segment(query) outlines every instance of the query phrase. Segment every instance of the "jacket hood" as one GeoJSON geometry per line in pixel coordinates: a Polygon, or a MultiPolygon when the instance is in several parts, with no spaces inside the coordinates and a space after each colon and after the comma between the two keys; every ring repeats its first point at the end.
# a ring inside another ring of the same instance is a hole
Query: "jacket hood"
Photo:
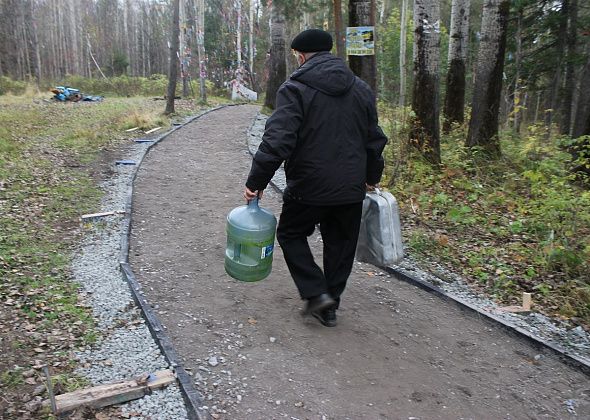
{"type": "Polygon", "coordinates": [[[328,52],[320,52],[312,57],[291,75],[290,78],[320,91],[331,96],[339,96],[348,92],[355,82],[355,74],[348,68],[343,60],[334,56],[328,52]]]}

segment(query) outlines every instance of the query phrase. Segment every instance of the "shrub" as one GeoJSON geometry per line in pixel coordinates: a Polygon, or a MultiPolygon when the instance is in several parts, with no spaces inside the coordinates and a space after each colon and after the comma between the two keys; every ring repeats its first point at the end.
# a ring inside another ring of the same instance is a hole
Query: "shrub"
{"type": "Polygon", "coordinates": [[[26,91],[27,83],[23,81],[15,81],[3,75],[0,79],[0,96],[5,94],[10,93],[17,95],[23,94],[26,91]]]}

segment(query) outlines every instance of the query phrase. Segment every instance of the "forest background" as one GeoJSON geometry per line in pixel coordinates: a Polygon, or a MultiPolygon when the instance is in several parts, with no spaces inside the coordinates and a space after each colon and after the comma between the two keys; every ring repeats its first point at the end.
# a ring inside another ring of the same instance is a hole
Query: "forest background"
{"type": "MultiPolygon", "coordinates": [[[[381,123],[390,139],[386,152],[386,168],[382,185],[394,193],[400,203],[405,245],[412,260],[429,267],[442,281],[453,281],[448,272],[461,274],[475,290],[504,305],[518,303],[522,292],[533,292],[535,309],[586,329],[590,324],[590,3],[578,0],[376,0],[372,1],[280,0],[0,0],[0,245],[1,303],[6,310],[0,322],[16,317],[28,320],[32,332],[63,328],[83,343],[91,343],[96,335],[90,313],[78,303],[75,287],[69,281],[68,262],[79,231],[77,216],[95,208],[100,196],[95,180],[97,163],[106,152],[129,140],[126,129],[164,127],[179,116],[195,113],[199,108],[229,101],[232,86],[237,82],[257,92],[266,112],[272,112],[275,91],[297,65],[288,48],[291,39],[304,28],[322,28],[335,35],[334,53],[347,60],[353,70],[373,86],[377,94],[381,123]],[[347,26],[375,26],[375,56],[346,56],[344,41],[347,26]],[[97,104],[51,102],[49,88],[69,85],[89,94],[107,97],[97,104]],[[182,97],[165,111],[163,98],[182,97]]],[[[30,337],[4,338],[1,345],[11,351],[38,347],[30,337]]],[[[3,384],[22,385],[23,378],[9,369],[0,379],[3,384]]]]}

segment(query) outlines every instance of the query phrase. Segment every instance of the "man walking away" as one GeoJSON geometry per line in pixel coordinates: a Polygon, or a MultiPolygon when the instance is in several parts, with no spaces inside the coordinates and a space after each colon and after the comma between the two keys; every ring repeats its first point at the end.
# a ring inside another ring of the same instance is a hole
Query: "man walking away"
{"type": "Polygon", "coordinates": [[[283,250],[287,265],[301,296],[306,302],[305,313],[313,315],[325,326],[335,326],[337,309],[353,265],[365,192],[380,181],[384,165],[382,155],[387,139],[378,125],[375,96],[368,85],[352,73],[343,60],[330,54],[333,44],[331,34],[318,29],[311,29],[302,32],[293,39],[291,46],[300,66],[278,90],[275,111],[267,121],[261,145],[254,157],[244,194],[247,200],[253,199],[265,189],[281,163],[285,162],[287,186],[284,192],[283,205],[277,232],[277,239],[283,250]],[[319,223],[323,244],[323,271],[315,262],[307,240],[314,230],[319,223]]]}

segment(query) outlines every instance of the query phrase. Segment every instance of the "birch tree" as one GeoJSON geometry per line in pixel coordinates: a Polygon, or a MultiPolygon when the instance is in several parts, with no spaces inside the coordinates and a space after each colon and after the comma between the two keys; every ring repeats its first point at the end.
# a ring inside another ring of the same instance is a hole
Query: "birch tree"
{"type": "Polygon", "coordinates": [[[448,133],[453,123],[463,123],[464,119],[465,80],[468,49],[470,0],[452,0],[450,38],[448,53],[449,71],[448,69],[446,84],[446,94],[444,106],[444,119],[443,130],[448,133]]]}
{"type": "Polygon", "coordinates": [[[406,62],[407,22],[407,18],[408,0],[402,0],[401,6],[400,35],[399,69],[400,75],[400,81],[399,104],[401,108],[405,107],[406,87],[406,62]]]}
{"type": "Polygon", "coordinates": [[[276,94],[281,84],[285,81],[286,77],[285,32],[285,17],[281,6],[274,1],[271,7],[271,46],[268,66],[269,70],[269,74],[266,92],[265,106],[271,109],[275,109],[276,105],[276,94]]]}
{"type": "Polygon", "coordinates": [[[205,63],[204,31],[205,31],[204,19],[205,15],[205,9],[204,0],[194,0],[195,4],[197,20],[196,30],[197,48],[198,69],[200,86],[200,96],[202,104],[207,102],[206,83],[206,77],[207,69],[205,63]]]}
{"type": "Polygon", "coordinates": [[[414,113],[410,135],[410,143],[417,148],[427,161],[433,164],[440,164],[439,84],[440,38],[440,12],[438,0],[414,0],[414,79],[412,105],[412,109],[414,113]]]}
{"type": "Polygon", "coordinates": [[[502,86],[506,40],[506,36],[510,4],[510,0],[484,0],[481,30],[481,39],[477,61],[473,96],[471,116],[466,144],[468,148],[481,147],[490,157],[498,157],[501,153],[500,145],[498,137],[498,119],[502,86]]]}

